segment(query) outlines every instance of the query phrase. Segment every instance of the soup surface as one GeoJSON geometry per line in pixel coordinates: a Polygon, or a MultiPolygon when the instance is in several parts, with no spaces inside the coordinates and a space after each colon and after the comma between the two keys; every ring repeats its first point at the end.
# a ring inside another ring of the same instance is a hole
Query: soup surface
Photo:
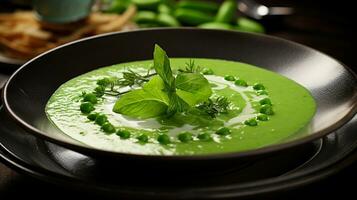
{"type": "MultiPolygon", "coordinates": [[[[193,94],[177,89],[176,93],[192,107],[188,111],[154,116],[169,104],[163,96],[162,101],[142,101],[146,96],[131,98],[126,91],[132,91],[147,87],[146,92],[165,91],[164,89],[157,90],[159,86],[150,88],[151,79],[160,79],[160,77],[147,71],[154,65],[152,60],[123,63],[98,69],[79,76],[63,84],[53,95],[49,100],[46,109],[47,116],[63,133],[91,147],[111,151],[136,154],[163,155],[184,155],[209,154],[233,152],[255,149],[283,141],[304,134],[303,130],[314,115],[316,107],[314,99],[306,89],[292,80],[273,72],[244,63],[213,59],[193,58],[171,58],[170,62],[173,73],[176,78],[176,88],[186,81],[179,81],[178,74],[193,65],[197,66],[196,73],[200,73],[209,83],[210,87],[209,100],[190,102],[200,95],[204,95],[204,89],[196,88],[198,92],[193,94]],[[98,80],[114,79],[121,80],[123,76],[127,76],[131,74],[136,74],[146,78],[142,82],[115,90],[116,85],[108,86],[104,95],[95,98],[94,107],[87,112],[82,104],[89,99],[83,100],[84,95],[98,90],[98,80]],[[104,126],[99,116],[105,116],[103,122],[109,122],[104,126]],[[126,75],[125,72],[133,72],[126,75]]],[[[186,91],[191,90],[196,85],[192,84],[186,91]]]]}

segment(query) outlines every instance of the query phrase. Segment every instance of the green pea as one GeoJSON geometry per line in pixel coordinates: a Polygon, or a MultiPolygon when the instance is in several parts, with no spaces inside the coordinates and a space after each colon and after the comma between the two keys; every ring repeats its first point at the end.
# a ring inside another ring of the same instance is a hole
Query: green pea
{"type": "Polygon", "coordinates": [[[253,86],[253,89],[256,90],[265,90],[265,88],[263,84],[259,83],[255,83],[253,86]]]}
{"type": "Polygon", "coordinates": [[[108,121],[106,116],[103,114],[99,115],[98,115],[95,120],[95,123],[101,126],[108,121]]]}
{"type": "Polygon", "coordinates": [[[137,138],[139,142],[143,143],[147,143],[149,138],[148,137],[147,135],[143,134],[142,134],[137,137],[137,138]]]}
{"type": "Polygon", "coordinates": [[[96,121],[95,120],[99,114],[97,113],[92,113],[88,115],[87,118],[92,121],[96,121]]]}
{"type": "Polygon", "coordinates": [[[240,86],[247,87],[248,85],[246,81],[239,79],[234,82],[236,84],[234,85],[240,86]]]}
{"type": "Polygon", "coordinates": [[[214,20],[214,17],[205,13],[200,11],[187,9],[181,8],[180,8],[176,10],[174,14],[175,16],[178,20],[179,21],[184,24],[196,26],[203,23],[210,22],[214,20]]]}
{"type": "Polygon", "coordinates": [[[219,135],[229,135],[231,132],[232,131],[228,128],[226,127],[222,127],[218,129],[215,133],[219,135]]]}
{"type": "Polygon", "coordinates": [[[269,98],[265,98],[261,100],[258,102],[262,105],[267,105],[265,104],[269,105],[272,105],[271,100],[269,98]]]}
{"type": "Polygon", "coordinates": [[[138,11],[134,18],[134,21],[137,23],[154,23],[158,22],[156,20],[157,16],[156,13],[155,13],[151,11],[140,11],[139,13],[138,11]]]}
{"type": "Polygon", "coordinates": [[[105,87],[103,86],[99,86],[95,88],[95,93],[97,97],[99,97],[103,96],[105,91],[105,87]]]}
{"type": "Polygon", "coordinates": [[[105,78],[101,79],[97,81],[97,85],[99,86],[108,87],[106,86],[110,85],[111,82],[109,78],[105,78]]]}
{"type": "Polygon", "coordinates": [[[158,7],[158,11],[159,13],[170,14],[172,13],[172,11],[171,7],[167,5],[162,3],[162,5],[161,3],[158,7]]]}
{"type": "Polygon", "coordinates": [[[116,134],[122,139],[126,139],[130,138],[131,134],[130,131],[126,130],[118,130],[116,134]]]}
{"type": "Polygon", "coordinates": [[[176,20],[177,19],[168,14],[162,13],[160,13],[157,17],[157,23],[163,26],[172,27],[176,27],[180,26],[180,23],[176,20]]]}
{"type": "Polygon", "coordinates": [[[212,139],[211,135],[207,133],[203,133],[201,134],[200,134],[197,136],[199,140],[206,141],[208,141],[212,139]]]}
{"type": "Polygon", "coordinates": [[[102,130],[106,133],[110,134],[116,132],[116,130],[114,126],[110,123],[109,122],[105,122],[101,127],[102,130]]]}
{"type": "Polygon", "coordinates": [[[237,29],[242,31],[251,32],[264,33],[265,31],[264,27],[259,23],[253,20],[247,18],[241,17],[237,19],[237,25],[238,25],[237,29]]]}
{"type": "Polygon", "coordinates": [[[178,2],[177,7],[180,8],[190,9],[194,10],[198,10],[204,12],[217,12],[219,8],[219,4],[214,2],[203,1],[191,0],[182,0],[178,2]]]}
{"type": "Polygon", "coordinates": [[[170,137],[168,135],[164,134],[160,135],[159,135],[157,139],[160,144],[166,145],[170,143],[171,143],[170,137]]]}
{"type": "Polygon", "coordinates": [[[183,132],[185,133],[181,133],[178,135],[178,139],[182,142],[186,143],[192,141],[193,139],[193,138],[192,134],[188,132],[183,132]]]}
{"type": "Polygon", "coordinates": [[[259,95],[268,95],[268,92],[264,90],[258,90],[257,93],[259,95]]]}
{"type": "Polygon", "coordinates": [[[85,102],[89,102],[93,104],[96,104],[97,102],[97,96],[93,93],[87,93],[89,94],[85,94],[83,98],[84,103],[85,102]]]}
{"type": "Polygon", "coordinates": [[[232,21],[235,16],[237,7],[236,1],[230,0],[225,0],[221,5],[216,16],[215,20],[216,22],[229,23],[232,21]]]}
{"type": "Polygon", "coordinates": [[[204,68],[202,71],[203,74],[206,75],[213,75],[214,73],[214,71],[212,69],[208,68],[204,68]]]}
{"type": "Polygon", "coordinates": [[[260,113],[261,113],[268,115],[273,115],[274,113],[274,112],[271,105],[263,105],[260,109],[260,113]]]}
{"type": "Polygon", "coordinates": [[[131,0],[133,4],[134,3],[137,6],[139,10],[153,10],[157,9],[158,5],[163,1],[161,0],[131,0]]]}
{"type": "Polygon", "coordinates": [[[230,30],[232,29],[231,25],[225,23],[215,22],[207,22],[209,23],[205,23],[198,26],[199,28],[210,29],[217,29],[230,30]]]}
{"type": "Polygon", "coordinates": [[[89,114],[91,111],[95,110],[95,109],[92,103],[88,102],[85,102],[81,104],[80,107],[81,112],[85,114],[89,114]]]}
{"type": "Polygon", "coordinates": [[[261,121],[268,121],[269,119],[269,117],[268,116],[264,114],[261,114],[257,116],[257,119],[261,121]]]}
{"type": "Polygon", "coordinates": [[[234,76],[230,75],[226,75],[224,78],[225,80],[230,81],[235,81],[236,80],[234,76]]]}
{"type": "Polygon", "coordinates": [[[245,121],[244,120],[244,124],[250,126],[257,126],[258,124],[257,120],[253,118],[245,121]]]}

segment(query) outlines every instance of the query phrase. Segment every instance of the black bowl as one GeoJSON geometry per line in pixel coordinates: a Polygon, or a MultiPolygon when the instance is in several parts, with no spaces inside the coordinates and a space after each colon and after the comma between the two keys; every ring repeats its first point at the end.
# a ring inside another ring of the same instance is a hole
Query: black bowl
{"type": "Polygon", "coordinates": [[[158,166],[171,164],[173,166],[187,162],[187,166],[222,165],[222,162],[229,163],[240,162],[270,153],[308,143],[327,134],[341,126],[354,116],[357,110],[357,86],[356,76],[349,69],[339,62],[324,54],[302,45],[285,40],[269,36],[231,31],[192,29],[156,29],[106,34],[81,40],[62,46],[43,54],[28,62],[15,72],[4,87],[3,96],[4,107],[11,117],[30,133],[41,138],[70,149],[99,158],[112,159],[139,164],[148,163],[158,166]],[[279,73],[305,86],[313,95],[317,103],[317,111],[311,123],[308,135],[284,141],[280,143],[258,149],[241,152],[199,156],[157,156],[126,154],[100,150],[89,147],[74,140],[64,134],[49,121],[45,113],[45,105],[52,94],[63,83],[79,75],[98,68],[118,63],[152,58],[152,50],[155,43],[159,44],[165,48],[171,57],[191,57],[214,58],[244,62],[262,67],[279,73]]]}

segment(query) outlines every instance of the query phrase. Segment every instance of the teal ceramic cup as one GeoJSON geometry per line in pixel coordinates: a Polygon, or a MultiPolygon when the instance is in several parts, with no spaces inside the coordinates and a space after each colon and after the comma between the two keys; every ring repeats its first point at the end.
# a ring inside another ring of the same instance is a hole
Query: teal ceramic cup
{"type": "Polygon", "coordinates": [[[43,21],[51,23],[68,23],[77,21],[84,18],[90,14],[92,7],[94,3],[94,0],[33,0],[33,7],[35,11],[38,18],[43,21]]]}

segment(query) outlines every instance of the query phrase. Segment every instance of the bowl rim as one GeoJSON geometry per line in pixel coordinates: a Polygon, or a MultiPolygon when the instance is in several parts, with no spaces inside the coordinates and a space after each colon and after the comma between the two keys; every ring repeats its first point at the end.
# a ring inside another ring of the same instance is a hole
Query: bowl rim
{"type": "Polygon", "coordinates": [[[171,160],[211,160],[235,158],[241,158],[251,156],[255,156],[273,152],[288,148],[295,147],[322,137],[341,127],[351,119],[357,112],[357,86],[354,86],[354,94],[352,99],[356,100],[351,106],[347,114],[343,116],[340,120],[322,130],[306,136],[279,144],[273,144],[254,149],[235,152],[194,155],[157,155],[135,154],[110,151],[96,148],[85,145],[81,146],[73,143],[69,143],[49,136],[44,132],[34,127],[17,115],[11,107],[7,98],[9,85],[21,70],[29,65],[34,61],[52,52],[65,47],[97,38],[108,37],[115,35],[127,34],[139,32],[175,30],[180,31],[190,30],[191,31],[212,32],[225,32],[239,34],[246,34],[271,40],[275,40],[293,45],[315,52],[319,53],[335,61],[347,70],[354,78],[356,81],[357,77],[355,72],[344,64],[336,59],[324,53],[307,46],[288,40],[274,36],[255,33],[250,33],[232,30],[204,29],[184,27],[186,28],[152,28],[129,31],[123,31],[107,33],[93,36],[81,39],[56,47],[35,57],[24,64],[12,74],[3,87],[1,97],[4,109],[14,121],[30,133],[37,137],[61,146],[78,151],[78,152],[95,153],[98,155],[102,155],[112,157],[128,157],[144,159],[171,160]]]}

